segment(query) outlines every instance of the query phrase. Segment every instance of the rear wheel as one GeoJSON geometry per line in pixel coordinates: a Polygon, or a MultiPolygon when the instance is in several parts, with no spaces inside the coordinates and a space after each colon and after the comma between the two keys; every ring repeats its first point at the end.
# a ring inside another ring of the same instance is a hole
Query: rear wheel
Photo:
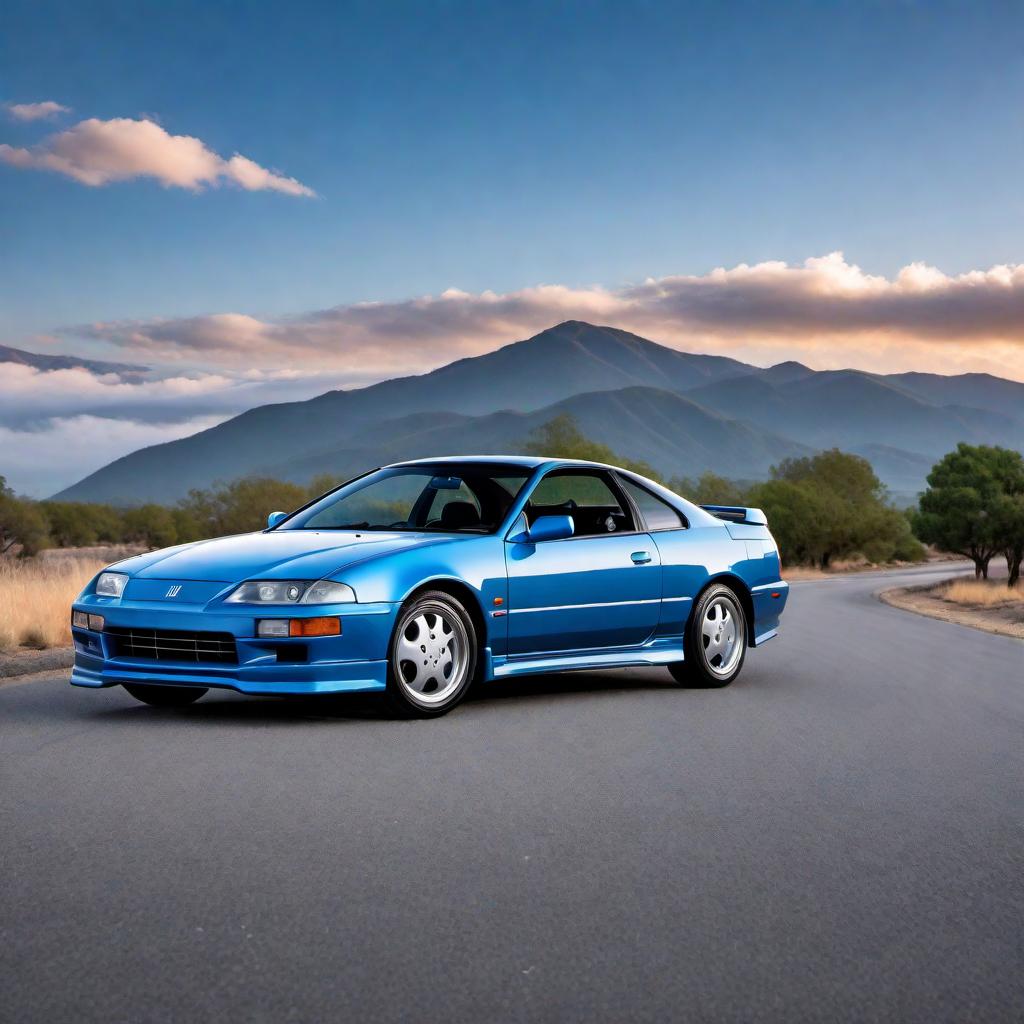
{"type": "Polygon", "coordinates": [[[747,630],[746,618],[740,601],[731,589],[716,583],[703,592],[699,598],[688,626],[684,649],[687,660],[669,665],[670,672],[679,683],[690,687],[713,688],[728,686],[740,672],[745,657],[747,630]]]}
{"type": "Polygon", "coordinates": [[[477,654],[477,642],[471,618],[465,608],[454,598],[444,592],[434,591],[417,596],[401,610],[390,644],[387,689],[388,700],[393,710],[406,717],[435,717],[446,713],[463,698],[475,673],[477,654]]]}
{"type": "Polygon", "coordinates": [[[138,700],[153,706],[164,707],[177,707],[186,706],[195,702],[207,692],[207,688],[124,683],[124,688],[129,694],[138,700]]]}

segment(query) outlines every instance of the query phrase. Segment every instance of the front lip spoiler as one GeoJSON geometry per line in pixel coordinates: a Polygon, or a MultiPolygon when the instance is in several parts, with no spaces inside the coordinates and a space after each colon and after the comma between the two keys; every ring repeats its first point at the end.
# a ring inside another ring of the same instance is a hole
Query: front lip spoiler
{"type": "Polygon", "coordinates": [[[95,689],[131,683],[227,689],[246,695],[290,696],[332,693],[383,691],[386,687],[387,661],[325,662],[303,665],[231,666],[233,671],[216,671],[204,666],[183,666],[179,669],[162,663],[156,671],[142,664],[114,659],[105,661],[76,654],[76,662],[70,678],[71,685],[95,689]]]}

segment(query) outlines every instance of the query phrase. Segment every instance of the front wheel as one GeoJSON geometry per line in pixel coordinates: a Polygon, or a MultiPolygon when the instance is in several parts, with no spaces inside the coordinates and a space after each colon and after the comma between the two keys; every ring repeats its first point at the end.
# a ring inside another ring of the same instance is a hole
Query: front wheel
{"type": "Polygon", "coordinates": [[[164,707],[179,707],[186,706],[195,702],[207,692],[207,688],[174,686],[168,685],[132,684],[124,683],[124,688],[130,695],[140,701],[153,706],[164,707]]]}
{"type": "Polygon", "coordinates": [[[463,698],[476,671],[477,642],[471,618],[465,608],[447,593],[436,591],[425,593],[411,600],[400,612],[390,645],[388,666],[387,697],[392,710],[405,717],[435,717],[446,713],[463,698]]]}
{"type": "Polygon", "coordinates": [[[708,588],[699,598],[687,629],[684,651],[687,660],[669,665],[670,672],[679,683],[694,688],[717,688],[729,685],[740,672],[745,657],[747,630],[746,618],[741,604],[735,593],[725,585],[717,584],[708,588]]]}

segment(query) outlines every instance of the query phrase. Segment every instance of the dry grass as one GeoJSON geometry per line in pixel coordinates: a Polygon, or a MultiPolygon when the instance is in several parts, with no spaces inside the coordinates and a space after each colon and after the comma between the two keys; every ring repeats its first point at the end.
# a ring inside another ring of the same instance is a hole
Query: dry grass
{"type": "Polygon", "coordinates": [[[89,579],[109,562],[109,558],[69,556],[58,558],[36,558],[24,560],[0,560],[0,651],[13,649],[19,646],[41,648],[70,645],[70,605],[89,579]]]}
{"type": "Polygon", "coordinates": [[[971,579],[958,579],[951,582],[939,591],[939,595],[943,600],[960,605],[985,608],[1012,607],[1020,606],[1024,609],[1024,593],[1019,584],[1012,589],[1007,587],[1005,581],[990,581],[971,579]]]}

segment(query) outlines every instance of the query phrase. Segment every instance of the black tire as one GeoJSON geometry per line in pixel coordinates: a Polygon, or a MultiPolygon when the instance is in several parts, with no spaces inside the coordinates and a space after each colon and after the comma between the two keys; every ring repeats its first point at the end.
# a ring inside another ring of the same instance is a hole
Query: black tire
{"type": "Polygon", "coordinates": [[[132,696],[140,701],[153,706],[162,707],[182,707],[194,703],[207,692],[208,688],[151,684],[135,684],[123,683],[124,689],[132,696]]]}
{"type": "Polygon", "coordinates": [[[446,714],[464,698],[476,674],[478,651],[478,641],[471,616],[459,601],[443,591],[428,591],[411,598],[400,610],[389,646],[386,700],[392,712],[401,717],[433,718],[446,714]],[[449,663],[452,672],[444,674],[449,663]]]}
{"type": "Polygon", "coordinates": [[[721,584],[713,584],[704,591],[697,600],[688,624],[684,644],[685,661],[669,664],[669,671],[679,684],[692,688],[719,688],[727,686],[739,675],[744,662],[747,645],[747,622],[742,603],[734,591],[721,584]],[[720,649],[716,648],[716,638],[721,638],[723,643],[727,643],[731,636],[740,650],[731,649],[726,661],[720,649]],[[714,612],[728,611],[727,617],[715,619],[714,612]],[[711,636],[705,635],[710,628],[711,636]]]}

